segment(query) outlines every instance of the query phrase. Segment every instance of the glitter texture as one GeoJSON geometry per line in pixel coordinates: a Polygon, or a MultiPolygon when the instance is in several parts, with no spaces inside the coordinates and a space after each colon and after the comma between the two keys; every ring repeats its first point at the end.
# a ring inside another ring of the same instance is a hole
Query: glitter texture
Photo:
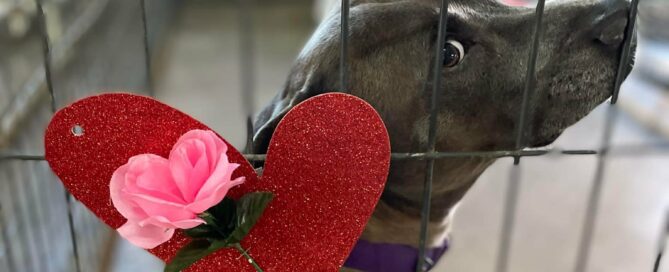
{"type": "MultiPolygon", "coordinates": [[[[336,271],[341,267],[361,233],[379,198],[387,178],[390,156],[390,147],[387,132],[379,116],[371,106],[356,97],[338,93],[330,93],[311,98],[292,109],[278,125],[269,146],[263,177],[259,179],[251,166],[235,148],[229,145],[229,161],[241,164],[233,177],[245,175],[247,182],[231,191],[230,196],[238,197],[248,192],[271,191],[276,196],[242,245],[265,271],[336,271]]],[[[83,99],[59,111],[49,125],[45,139],[46,157],[51,167],[72,194],[112,228],[117,228],[126,222],[111,204],[109,196],[109,180],[114,170],[125,163],[133,154],[150,153],[166,157],[179,136],[192,129],[210,129],[189,116],[148,97],[126,94],[106,94],[83,99]],[[71,129],[78,124],[83,129],[83,135],[75,136],[71,129]]],[[[233,249],[223,249],[197,262],[186,271],[255,271],[252,266],[233,249]]],[[[171,240],[149,251],[167,262],[190,240],[178,231],[171,240]]]]}

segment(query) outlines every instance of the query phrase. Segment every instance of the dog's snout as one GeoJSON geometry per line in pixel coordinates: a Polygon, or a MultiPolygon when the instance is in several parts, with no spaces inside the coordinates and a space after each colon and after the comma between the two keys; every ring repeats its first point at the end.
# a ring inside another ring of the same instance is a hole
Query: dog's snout
{"type": "Polygon", "coordinates": [[[626,26],[628,22],[629,4],[627,1],[608,1],[603,11],[595,16],[593,23],[594,26],[593,31],[594,39],[603,44],[609,46],[617,46],[621,44],[624,38],[626,26]]]}
{"type": "Polygon", "coordinates": [[[595,29],[595,39],[600,42],[606,45],[613,46],[617,46],[623,41],[625,29],[628,21],[626,12],[619,12],[604,18],[597,23],[595,29]]]}

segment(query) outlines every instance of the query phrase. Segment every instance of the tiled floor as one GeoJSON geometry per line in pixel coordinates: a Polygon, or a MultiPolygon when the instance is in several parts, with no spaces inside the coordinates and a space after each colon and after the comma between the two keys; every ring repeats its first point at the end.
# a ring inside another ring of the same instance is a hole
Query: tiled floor
{"type": "MultiPolygon", "coordinates": [[[[157,87],[159,99],[192,115],[212,127],[237,146],[242,146],[245,137],[240,94],[237,18],[233,8],[212,4],[187,1],[180,18],[175,24],[160,63],[157,87]]],[[[523,159],[521,189],[513,238],[509,272],[555,272],[572,271],[588,198],[597,161],[595,156],[549,156],[523,159]]],[[[669,157],[662,153],[653,155],[611,157],[606,165],[605,181],[588,272],[643,272],[651,270],[662,220],[669,206],[669,157]]],[[[503,211],[504,195],[507,186],[511,161],[504,158],[489,169],[464,199],[456,218],[452,249],[435,271],[476,272],[494,271],[503,211]]],[[[291,63],[312,30],[311,10],[308,6],[277,7],[267,4],[256,12],[257,70],[257,108],[267,102],[282,85],[291,63]]],[[[562,148],[579,149],[598,149],[605,110],[603,106],[564,134],[555,145],[562,148]]],[[[147,253],[122,243],[114,271],[159,271],[163,265],[147,253]]],[[[636,144],[666,141],[638,124],[626,114],[622,113],[615,133],[614,144],[636,144]]],[[[643,85],[633,78],[625,86],[626,100],[643,85]]],[[[669,271],[669,261],[663,271],[669,271]]]]}

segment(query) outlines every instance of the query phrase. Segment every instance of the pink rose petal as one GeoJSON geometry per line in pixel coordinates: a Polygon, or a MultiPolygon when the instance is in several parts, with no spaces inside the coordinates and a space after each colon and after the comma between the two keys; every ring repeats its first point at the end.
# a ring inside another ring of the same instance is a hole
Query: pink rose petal
{"type": "Polygon", "coordinates": [[[181,136],[171,150],[168,159],[152,154],[141,154],[130,158],[127,164],[120,167],[113,173],[110,183],[110,194],[113,204],[121,214],[128,219],[127,223],[118,229],[119,233],[134,244],[144,248],[151,248],[170,239],[175,229],[190,229],[206,222],[197,216],[221,202],[231,188],[245,182],[243,177],[232,180],[232,174],[239,165],[230,163],[226,154],[228,147],[213,131],[193,130],[181,136]]]}
{"type": "Polygon", "coordinates": [[[166,228],[171,228],[188,229],[193,228],[205,223],[204,219],[199,218],[191,219],[187,219],[176,221],[170,220],[164,217],[158,216],[153,216],[139,222],[140,226],[150,225],[154,225],[166,228]]]}
{"type": "Polygon", "coordinates": [[[171,239],[174,234],[175,230],[162,228],[154,225],[147,225],[143,227],[138,224],[128,220],[124,225],[117,229],[120,235],[131,243],[139,247],[146,249],[151,249],[171,239]]]}

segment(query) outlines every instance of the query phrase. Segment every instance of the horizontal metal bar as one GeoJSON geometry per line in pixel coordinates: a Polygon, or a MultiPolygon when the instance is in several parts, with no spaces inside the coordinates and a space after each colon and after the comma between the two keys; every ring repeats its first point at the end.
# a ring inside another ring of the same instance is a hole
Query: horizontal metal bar
{"type": "MultiPolygon", "coordinates": [[[[515,151],[506,150],[502,151],[482,151],[460,152],[434,152],[412,153],[391,153],[391,159],[397,161],[454,158],[481,157],[488,158],[519,157],[533,157],[551,154],[572,155],[596,155],[601,152],[593,150],[586,150],[570,149],[566,150],[554,148],[550,149],[523,150],[515,151]]],[[[669,153],[669,143],[660,143],[658,144],[623,145],[612,147],[607,150],[608,155],[621,156],[629,156],[654,153],[661,154],[669,153]]],[[[44,155],[3,153],[0,153],[0,161],[9,160],[40,161],[46,160],[44,155]]],[[[266,161],[266,154],[243,154],[247,160],[255,162],[266,161]]]]}
{"type": "Polygon", "coordinates": [[[558,153],[574,155],[592,155],[597,153],[596,151],[588,150],[570,150],[566,151],[554,150],[531,150],[509,151],[484,151],[462,152],[438,152],[416,153],[392,153],[390,157],[394,160],[403,160],[418,159],[416,160],[431,159],[455,158],[474,157],[499,158],[506,157],[516,157],[539,156],[551,153],[558,153]]]}
{"type": "Polygon", "coordinates": [[[248,160],[252,162],[262,162],[266,160],[266,154],[244,154],[244,157],[248,160]]]}
{"type": "MultiPolygon", "coordinates": [[[[521,156],[521,157],[532,156],[539,156],[551,153],[558,153],[572,155],[594,155],[598,153],[593,150],[569,150],[547,149],[545,150],[531,150],[509,151],[485,151],[463,152],[433,152],[411,153],[392,153],[390,157],[394,160],[413,160],[436,159],[451,158],[474,157],[480,157],[495,158],[521,156]]],[[[12,154],[4,154],[0,153],[0,161],[5,160],[15,160],[38,161],[45,160],[44,155],[12,154]]],[[[266,160],[266,154],[244,154],[245,158],[250,161],[262,161],[266,160]]]]}
{"type": "Polygon", "coordinates": [[[0,161],[9,160],[13,160],[34,161],[41,161],[45,160],[45,159],[44,155],[34,155],[14,154],[0,154],[0,161]]]}

